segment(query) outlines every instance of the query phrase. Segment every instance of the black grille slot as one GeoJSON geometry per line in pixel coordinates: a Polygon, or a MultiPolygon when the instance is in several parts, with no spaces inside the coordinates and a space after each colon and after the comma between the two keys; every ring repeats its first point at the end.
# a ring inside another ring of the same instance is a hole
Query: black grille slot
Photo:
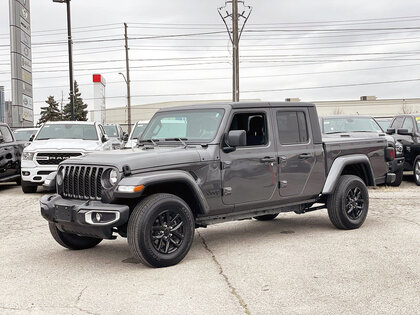
{"type": "Polygon", "coordinates": [[[81,153],[73,152],[53,152],[51,153],[38,153],[36,156],[36,160],[38,164],[43,165],[57,165],[68,158],[81,155],[81,153]]]}
{"type": "Polygon", "coordinates": [[[100,200],[101,198],[102,190],[101,177],[105,168],[99,167],[75,166],[64,166],[63,175],[64,173],[63,186],[63,196],[71,198],[81,199],[100,200]]]}

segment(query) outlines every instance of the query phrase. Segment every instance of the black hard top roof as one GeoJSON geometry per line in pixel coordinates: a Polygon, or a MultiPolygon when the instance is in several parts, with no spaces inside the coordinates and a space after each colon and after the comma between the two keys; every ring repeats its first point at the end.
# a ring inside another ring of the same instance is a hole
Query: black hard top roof
{"type": "Polygon", "coordinates": [[[226,102],[216,103],[197,104],[184,106],[180,106],[160,109],[159,111],[185,110],[194,110],[202,108],[224,108],[241,109],[241,108],[248,109],[246,108],[271,107],[273,108],[278,107],[315,107],[315,105],[311,103],[301,102],[226,102]]]}

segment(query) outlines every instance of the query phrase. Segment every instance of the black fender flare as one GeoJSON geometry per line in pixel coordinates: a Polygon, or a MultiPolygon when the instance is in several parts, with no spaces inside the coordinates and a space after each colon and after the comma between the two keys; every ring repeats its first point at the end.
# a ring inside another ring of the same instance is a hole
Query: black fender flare
{"type": "MultiPolygon", "coordinates": [[[[185,183],[191,188],[194,193],[196,198],[200,205],[203,214],[207,214],[209,211],[209,206],[205,197],[203,193],[198,184],[192,176],[192,175],[185,171],[179,170],[170,170],[166,171],[160,171],[137,174],[125,177],[117,184],[120,186],[137,186],[144,185],[145,189],[150,186],[162,183],[179,182],[185,183]]],[[[118,189],[114,192],[114,196],[118,198],[133,198],[141,196],[142,192],[138,193],[127,193],[119,192],[118,189]]]]}

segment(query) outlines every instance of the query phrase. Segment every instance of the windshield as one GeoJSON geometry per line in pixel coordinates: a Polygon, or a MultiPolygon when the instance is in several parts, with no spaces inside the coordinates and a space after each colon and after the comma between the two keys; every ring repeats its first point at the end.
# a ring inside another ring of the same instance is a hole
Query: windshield
{"type": "Polygon", "coordinates": [[[118,136],[118,130],[116,126],[111,125],[110,125],[103,126],[104,129],[107,136],[114,138],[117,138],[118,136]]]}
{"type": "Polygon", "coordinates": [[[325,134],[337,133],[356,132],[383,132],[381,128],[373,118],[367,117],[358,117],[346,118],[323,118],[323,129],[325,134]]]}
{"type": "Polygon", "coordinates": [[[379,120],[376,120],[382,129],[382,130],[386,131],[389,127],[392,120],[393,119],[383,119],[379,120]]]}
{"type": "Polygon", "coordinates": [[[27,130],[20,130],[14,131],[14,135],[16,140],[19,141],[28,141],[33,134],[34,136],[37,132],[37,130],[35,129],[31,129],[27,130]]]}
{"type": "Polygon", "coordinates": [[[139,135],[141,135],[143,131],[144,131],[147,126],[147,124],[145,123],[139,123],[141,124],[136,124],[135,128],[132,133],[131,139],[137,139],[139,135]]]}
{"type": "Polygon", "coordinates": [[[71,139],[94,140],[98,140],[96,129],[95,125],[73,124],[53,124],[49,125],[47,124],[42,127],[37,136],[36,140],[61,139],[71,139]]]}
{"type": "Polygon", "coordinates": [[[207,109],[205,110],[175,111],[157,113],[149,123],[145,131],[141,136],[141,140],[156,139],[160,140],[181,138],[183,140],[193,142],[211,142],[215,137],[224,113],[224,109],[207,109]]]}

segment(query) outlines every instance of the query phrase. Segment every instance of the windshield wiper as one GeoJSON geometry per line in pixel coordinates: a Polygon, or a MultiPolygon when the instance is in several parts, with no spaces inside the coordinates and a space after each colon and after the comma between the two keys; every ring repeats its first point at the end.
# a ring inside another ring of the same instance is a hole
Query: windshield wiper
{"type": "Polygon", "coordinates": [[[160,141],[157,139],[141,139],[143,140],[138,140],[137,142],[138,144],[151,143],[155,146],[159,145],[156,143],[160,141]]]}
{"type": "Polygon", "coordinates": [[[333,134],[344,133],[348,133],[344,131],[335,131],[333,132],[328,132],[325,134],[333,134]]]}
{"type": "Polygon", "coordinates": [[[187,143],[185,141],[189,140],[187,138],[183,138],[177,137],[175,138],[165,138],[165,141],[178,141],[182,143],[185,149],[187,147],[187,143]]]}
{"type": "Polygon", "coordinates": [[[48,140],[52,138],[36,138],[38,139],[33,139],[36,140],[48,140]]]}

